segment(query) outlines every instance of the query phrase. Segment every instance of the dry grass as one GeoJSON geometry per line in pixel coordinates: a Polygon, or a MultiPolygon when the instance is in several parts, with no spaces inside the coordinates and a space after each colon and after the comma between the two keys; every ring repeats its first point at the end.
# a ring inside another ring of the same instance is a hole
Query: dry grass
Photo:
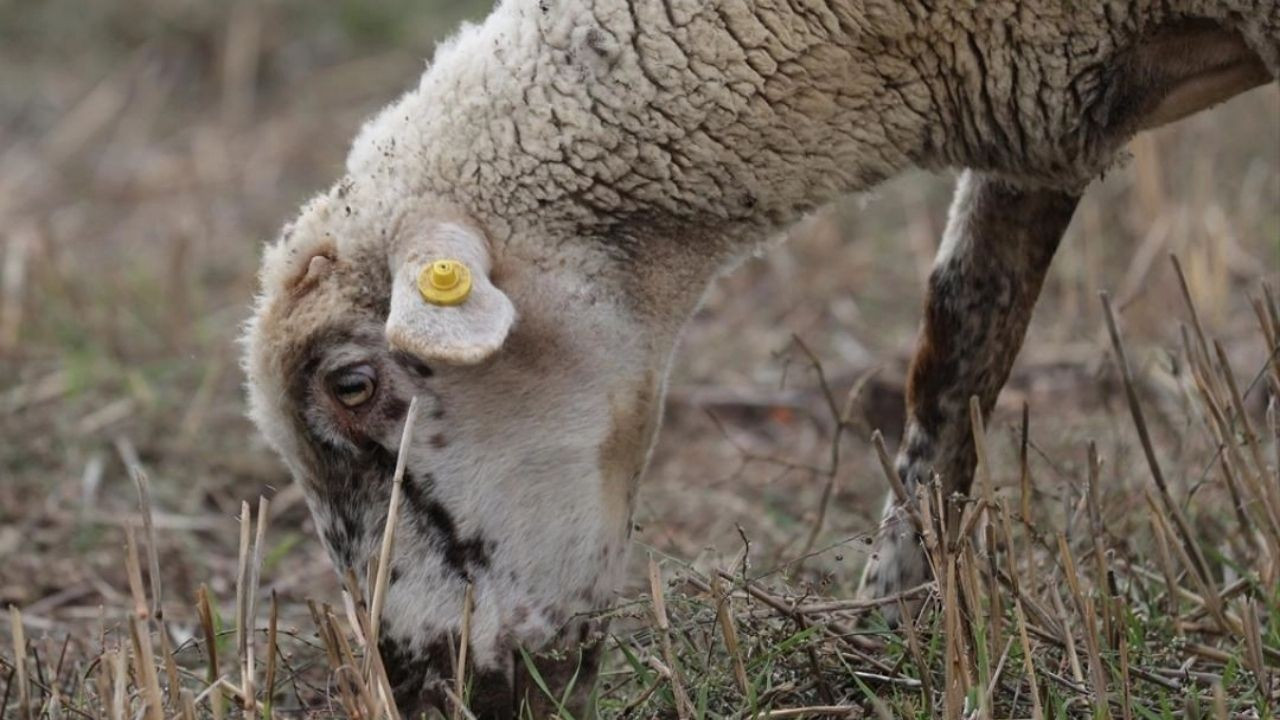
{"type": "MultiPolygon", "coordinates": [[[[919,607],[915,623],[891,633],[850,596],[887,481],[871,430],[897,431],[901,371],[912,342],[923,279],[940,232],[950,181],[914,175],[817,215],[788,242],[719,284],[688,332],[650,477],[641,495],[633,585],[617,607],[599,705],[605,717],[1274,717],[1280,656],[1280,481],[1275,399],[1280,392],[1274,288],[1280,287],[1280,96],[1272,86],[1134,143],[1132,159],[1089,193],[1048,282],[1026,349],[985,433],[978,488],[957,528],[941,528],[936,494],[915,499],[940,582],[893,601],[919,607]]],[[[64,1],[0,6],[0,368],[0,604],[15,608],[0,628],[0,715],[7,717],[376,716],[387,711],[383,677],[364,640],[376,632],[379,598],[342,595],[294,488],[244,419],[234,338],[252,292],[258,247],[308,194],[335,176],[358,121],[413,80],[432,39],[486,3],[250,3],[198,5],[170,0],[120,0],[88,6],[64,1]]]]}

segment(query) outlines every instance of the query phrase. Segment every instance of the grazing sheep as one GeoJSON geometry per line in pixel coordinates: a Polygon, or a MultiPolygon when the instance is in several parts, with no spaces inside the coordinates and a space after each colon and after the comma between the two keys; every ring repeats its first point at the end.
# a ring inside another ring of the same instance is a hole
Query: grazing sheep
{"type": "MultiPolygon", "coordinates": [[[[974,459],[966,410],[971,394],[989,411],[1020,345],[1041,281],[1081,191],[1134,132],[1182,117],[1268,80],[1280,72],[1280,6],[1273,0],[1171,0],[1160,2],[812,0],[784,3],[738,0],[508,0],[442,47],[418,86],[367,123],[354,144],[343,179],[308,204],[266,253],[245,359],[252,416],[303,487],[320,533],[337,567],[362,576],[383,529],[395,459],[410,397],[422,400],[408,453],[403,505],[380,644],[400,707],[408,712],[440,704],[467,583],[474,586],[472,710],[480,717],[510,717],[521,702],[549,715],[545,698],[530,685],[516,649],[565,651],[538,661],[541,675],[557,693],[577,673],[570,709],[586,714],[601,630],[589,613],[610,604],[625,567],[634,493],[659,424],[667,370],[681,329],[712,279],[812,208],[912,167],[965,168],[929,289],[922,334],[908,389],[908,422],[897,466],[909,487],[937,472],[948,491],[967,491],[974,459]],[[433,287],[432,263],[457,259],[470,274],[471,290],[458,305],[425,300],[455,282],[449,265],[433,287]]],[[[890,503],[864,582],[867,593],[883,594],[928,579],[916,536],[890,503]]]]}

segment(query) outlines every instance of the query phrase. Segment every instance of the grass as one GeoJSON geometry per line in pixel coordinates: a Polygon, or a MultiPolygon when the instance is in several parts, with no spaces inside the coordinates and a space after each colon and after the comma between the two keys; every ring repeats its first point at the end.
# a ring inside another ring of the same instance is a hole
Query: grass
{"type": "MultiPolygon", "coordinates": [[[[1134,142],[1131,159],[1090,190],[1051,273],[1024,353],[982,437],[984,478],[960,522],[975,533],[940,527],[936,494],[916,499],[940,581],[901,599],[916,621],[891,632],[872,608],[849,600],[888,481],[880,457],[896,444],[903,368],[915,332],[921,288],[944,218],[950,180],[913,175],[817,214],[780,247],[717,284],[686,335],[656,456],[640,496],[632,583],[614,609],[598,703],[604,717],[1275,717],[1280,663],[1276,334],[1274,289],[1280,282],[1280,93],[1274,86],[1134,142]]],[[[193,8],[166,0],[120,0],[86,9],[69,2],[0,5],[0,430],[0,606],[15,608],[0,625],[0,717],[64,717],[374,717],[384,710],[379,669],[363,643],[376,625],[376,598],[344,600],[296,489],[245,420],[234,339],[253,291],[259,248],[308,194],[334,178],[360,119],[411,84],[434,40],[485,3],[246,3],[193,8]]],[[[465,674],[452,692],[468,695],[465,674]]]]}

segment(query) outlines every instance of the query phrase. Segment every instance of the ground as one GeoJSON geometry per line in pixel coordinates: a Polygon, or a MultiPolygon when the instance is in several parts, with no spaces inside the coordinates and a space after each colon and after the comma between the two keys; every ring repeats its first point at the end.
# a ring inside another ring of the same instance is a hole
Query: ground
{"type": "MultiPolygon", "coordinates": [[[[1127,718],[1210,712],[1219,687],[1225,712],[1275,713],[1271,674],[1280,664],[1277,442],[1266,411],[1280,380],[1252,303],[1266,283],[1280,288],[1280,91],[1273,85],[1133,142],[1129,158],[1089,189],[1052,271],[1023,352],[986,432],[995,496],[1011,506],[1013,550],[992,523],[993,563],[981,548],[956,551],[956,575],[921,618],[918,639],[867,622],[856,636],[849,608],[820,604],[852,595],[887,484],[868,438],[882,428],[892,448],[901,419],[901,382],[953,177],[912,174],[817,213],[774,248],[716,285],[685,335],[654,460],[639,497],[633,588],[618,614],[600,705],[605,716],[770,717],[904,715],[958,711],[963,700],[1002,716],[1030,716],[1033,688],[1049,717],[1105,712],[1098,687],[1127,718]],[[1154,452],[1189,533],[1157,494],[1125,393],[1097,292],[1111,293],[1154,452]],[[1169,254],[1179,258],[1209,346],[1218,341],[1240,392],[1245,426],[1224,377],[1207,380],[1201,394],[1192,367],[1199,343],[1169,254]],[[674,640],[664,644],[645,567],[658,563],[674,640]],[[834,422],[817,366],[837,403],[861,386],[850,421],[834,422]],[[705,588],[719,567],[733,596],[722,619],[705,588]],[[1036,683],[1026,672],[1017,614],[1026,616],[1036,683]],[[1213,404],[1229,424],[1225,445],[1213,436],[1213,404]],[[1089,484],[1088,443],[1102,458],[1096,482],[1089,484]],[[721,639],[731,618],[740,637],[736,651],[721,639]],[[1023,407],[1028,415],[1025,478],[1021,461],[1023,407]],[[1206,557],[1204,578],[1190,569],[1196,549],[1206,557]]],[[[126,647],[134,607],[125,558],[125,527],[136,527],[144,564],[155,547],[165,628],[182,686],[199,696],[209,664],[195,599],[202,585],[229,629],[235,625],[241,502],[272,499],[262,556],[259,626],[277,598],[282,655],[275,711],[319,716],[344,712],[306,600],[333,604],[340,625],[346,623],[338,586],[296,489],[245,418],[236,337],[248,311],[260,249],[305,198],[334,179],[360,120],[414,82],[434,42],[483,2],[192,3],[179,0],[124,0],[86,5],[57,1],[0,5],[0,380],[0,605],[16,607],[27,645],[18,664],[12,623],[0,627],[1,716],[19,712],[19,664],[34,702],[96,717],[110,706],[114,647],[126,647]],[[141,529],[138,493],[126,463],[146,469],[154,530],[141,529]]],[[[141,709],[147,673],[139,673],[120,702],[141,709]]],[[[244,654],[226,637],[223,672],[239,682],[228,655],[244,654]]],[[[161,686],[169,687],[158,632],[154,633],[161,686]]],[[[267,655],[259,640],[259,684],[267,655]]]]}

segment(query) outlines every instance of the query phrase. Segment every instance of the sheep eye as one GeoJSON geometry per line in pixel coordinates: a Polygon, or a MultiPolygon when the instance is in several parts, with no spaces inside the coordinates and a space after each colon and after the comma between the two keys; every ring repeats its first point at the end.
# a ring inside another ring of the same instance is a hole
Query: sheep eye
{"type": "Polygon", "coordinates": [[[369,401],[374,395],[376,388],[376,373],[370,365],[362,364],[341,369],[334,372],[329,376],[327,382],[329,390],[338,401],[348,408],[356,408],[369,401]]]}

